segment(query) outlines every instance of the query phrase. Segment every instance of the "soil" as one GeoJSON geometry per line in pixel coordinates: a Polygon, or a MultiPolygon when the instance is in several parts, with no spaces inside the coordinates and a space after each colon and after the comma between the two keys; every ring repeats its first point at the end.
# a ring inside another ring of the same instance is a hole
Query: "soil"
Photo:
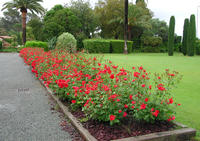
{"type": "Polygon", "coordinates": [[[51,96],[49,96],[50,103],[51,107],[52,113],[57,112],[59,112],[59,116],[61,120],[60,125],[62,129],[63,130],[69,133],[72,139],[72,141],[84,141],[84,140],[81,136],[80,134],[74,127],[70,122],[70,121],[67,120],[64,113],[62,111],[51,96]]]}
{"type": "MultiPolygon", "coordinates": [[[[91,120],[85,121],[87,122],[82,122],[83,125],[97,140],[102,141],[107,141],[116,139],[120,139],[130,137],[148,134],[157,132],[168,131],[176,128],[176,125],[172,123],[168,122],[161,122],[157,121],[156,123],[152,124],[147,123],[143,122],[129,122],[131,121],[127,119],[121,124],[123,125],[118,125],[110,126],[109,123],[102,122],[91,120]]],[[[71,111],[74,116],[80,121],[86,117],[82,111],[80,110],[79,110],[75,112],[71,111]]]]}

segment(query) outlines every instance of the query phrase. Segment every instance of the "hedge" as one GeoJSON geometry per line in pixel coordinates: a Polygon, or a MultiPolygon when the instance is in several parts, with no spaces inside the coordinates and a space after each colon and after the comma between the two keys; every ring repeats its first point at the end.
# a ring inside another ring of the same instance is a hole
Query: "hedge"
{"type": "Polygon", "coordinates": [[[48,51],[48,46],[47,42],[37,41],[27,41],[25,45],[25,47],[33,47],[44,48],[45,51],[48,51]]]}
{"type": "Polygon", "coordinates": [[[200,40],[199,40],[197,41],[196,42],[196,55],[200,55],[200,40]]]}
{"type": "Polygon", "coordinates": [[[3,44],[1,40],[0,43],[0,50],[3,46],[3,44]]]}
{"type": "Polygon", "coordinates": [[[87,39],[83,41],[84,48],[90,53],[110,53],[110,42],[109,40],[99,39],[87,39]]]}
{"type": "MultiPolygon", "coordinates": [[[[111,53],[123,53],[124,51],[124,40],[110,40],[111,48],[111,53]]],[[[133,42],[132,41],[128,41],[127,44],[128,49],[128,53],[131,53],[132,51],[133,42]]]]}

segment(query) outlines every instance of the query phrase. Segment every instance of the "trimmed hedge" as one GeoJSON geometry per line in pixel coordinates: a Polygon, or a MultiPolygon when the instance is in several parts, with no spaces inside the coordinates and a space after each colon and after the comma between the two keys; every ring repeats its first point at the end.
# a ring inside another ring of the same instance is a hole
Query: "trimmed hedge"
{"type": "Polygon", "coordinates": [[[3,46],[3,44],[1,40],[0,43],[0,50],[3,46]]]}
{"type": "Polygon", "coordinates": [[[45,51],[48,51],[48,46],[47,42],[37,41],[27,41],[25,45],[25,47],[33,47],[44,48],[45,51]]]}
{"type": "Polygon", "coordinates": [[[199,40],[197,41],[196,42],[196,55],[200,55],[200,40],[199,40]]]}
{"type": "MultiPolygon", "coordinates": [[[[87,39],[83,41],[84,47],[89,53],[123,53],[124,51],[124,40],[113,40],[97,39],[87,39]]],[[[128,48],[128,52],[131,53],[132,51],[133,42],[132,41],[128,41],[127,44],[128,48]]]]}
{"type": "Polygon", "coordinates": [[[84,48],[90,53],[110,53],[110,42],[109,40],[97,39],[87,39],[83,41],[84,48]]]}
{"type": "MultiPolygon", "coordinates": [[[[124,51],[124,40],[110,40],[111,48],[111,53],[123,53],[124,51]]],[[[132,41],[128,41],[127,44],[128,49],[128,53],[131,53],[132,51],[133,42],[132,41]]]]}

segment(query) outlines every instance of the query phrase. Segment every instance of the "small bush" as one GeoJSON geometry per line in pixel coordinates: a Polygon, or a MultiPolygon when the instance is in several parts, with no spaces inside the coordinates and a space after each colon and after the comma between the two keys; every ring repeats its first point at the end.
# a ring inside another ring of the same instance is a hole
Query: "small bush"
{"type": "Polygon", "coordinates": [[[158,47],[159,46],[162,44],[162,38],[158,36],[143,36],[142,39],[141,39],[144,46],[158,47]]]}
{"type": "MultiPolygon", "coordinates": [[[[114,53],[123,53],[124,51],[124,40],[110,40],[111,47],[111,51],[109,52],[114,53]]],[[[131,53],[132,51],[133,42],[132,41],[128,41],[127,44],[128,49],[128,53],[131,53]]]]}
{"type": "Polygon", "coordinates": [[[84,48],[83,41],[83,40],[87,39],[87,36],[83,33],[78,34],[76,35],[77,43],[77,48],[78,50],[82,50],[84,48]]]}
{"type": "Polygon", "coordinates": [[[76,52],[77,41],[73,35],[69,33],[68,34],[67,32],[62,34],[58,37],[57,41],[56,46],[57,49],[63,49],[70,52],[76,52]]]}
{"type": "Polygon", "coordinates": [[[141,48],[141,52],[142,52],[149,53],[147,52],[152,53],[156,53],[165,52],[164,48],[157,47],[145,46],[141,48]]]}
{"type": "Polygon", "coordinates": [[[34,47],[32,48],[36,47],[40,48],[44,48],[45,51],[48,51],[48,47],[47,42],[37,41],[27,41],[25,45],[25,47],[34,47]]]}
{"type": "Polygon", "coordinates": [[[2,49],[3,45],[2,41],[0,41],[0,49],[2,49]]]}
{"type": "Polygon", "coordinates": [[[88,39],[83,41],[84,47],[89,53],[109,53],[110,51],[110,42],[109,40],[97,39],[88,39]]]}
{"type": "Polygon", "coordinates": [[[200,41],[199,39],[196,43],[196,54],[199,55],[200,55],[200,41]]]}
{"type": "Polygon", "coordinates": [[[49,50],[51,50],[55,49],[57,40],[57,37],[54,37],[48,41],[48,46],[49,50]]]}

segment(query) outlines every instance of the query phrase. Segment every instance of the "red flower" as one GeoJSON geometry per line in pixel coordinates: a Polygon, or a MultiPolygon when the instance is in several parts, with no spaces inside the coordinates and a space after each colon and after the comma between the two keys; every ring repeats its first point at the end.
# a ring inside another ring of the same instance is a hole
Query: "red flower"
{"type": "Polygon", "coordinates": [[[143,103],[140,107],[140,109],[145,109],[147,104],[145,104],[143,103]]]}
{"type": "Polygon", "coordinates": [[[143,70],[143,69],[142,65],[140,68],[139,66],[139,70],[143,70]]]}
{"type": "Polygon", "coordinates": [[[148,102],[149,99],[147,98],[145,98],[145,102],[148,102]]]}
{"type": "Polygon", "coordinates": [[[123,111],[121,110],[117,111],[120,113],[123,111]]]}
{"type": "Polygon", "coordinates": [[[70,102],[75,103],[76,103],[76,100],[73,100],[70,102]]]}
{"type": "Polygon", "coordinates": [[[168,104],[173,104],[173,100],[174,99],[170,98],[168,104]]]}
{"type": "Polygon", "coordinates": [[[161,79],[161,77],[158,77],[158,79],[161,79]]]}
{"type": "Polygon", "coordinates": [[[152,89],[152,86],[150,84],[149,89],[152,89]]]}
{"type": "Polygon", "coordinates": [[[162,87],[158,87],[159,90],[162,91],[167,90],[165,88],[161,86],[162,87]]]}
{"type": "Polygon", "coordinates": [[[116,120],[115,119],[115,115],[110,115],[110,121],[116,120]]]}
{"type": "Polygon", "coordinates": [[[134,104],[137,102],[133,101],[130,103],[134,104]]]}
{"type": "Polygon", "coordinates": [[[156,109],[152,108],[151,111],[152,112],[156,109]]]}
{"type": "Polygon", "coordinates": [[[124,78],[125,82],[127,79],[128,78],[124,78]]]}
{"type": "Polygon", "coordinates": [[[136,107],[134,106],[130,107],[133,109],[136,107]]]}
{"type": "Polygon", "coordinates": [[[157,117],[159,113],[159,110],[156,110],[156,111],[152,113],[155,117],[157,117]]]}
{"type": "Polygon", "coordinates": [[[133,96],[131,95],[129,96],[130,100],[133,100],[133,96]]]}
{"type": "Polygon", "coordinates": [[[111,74],[110,77],[112,79],[114,79],[114,74],[111,74]]]}
{"type": "Polygon", "coordinates": [[[147,85],[143,84],[142,83],[142,87],[145,87],[147,85]]]}
{"type": "Polygon", "coordinates": [[[126,108],[128,108],[128,105],[126,104],[123,106],[126,108]]]}
{"type": "Polygon", "coordinates": [[[126,117],[127,115],[127,113],[125,111],[123,114],[123,117],[126,117]]]}
{"type": "Polygon", "coordinates": [[[181,104],[176,104],[179,106],[181,106],[181,104]]]}
{"type": "Polygon", "coordinates": [[[117,102],[121,101],[119,100],[121,99],[117,99],[117,102]]]}

